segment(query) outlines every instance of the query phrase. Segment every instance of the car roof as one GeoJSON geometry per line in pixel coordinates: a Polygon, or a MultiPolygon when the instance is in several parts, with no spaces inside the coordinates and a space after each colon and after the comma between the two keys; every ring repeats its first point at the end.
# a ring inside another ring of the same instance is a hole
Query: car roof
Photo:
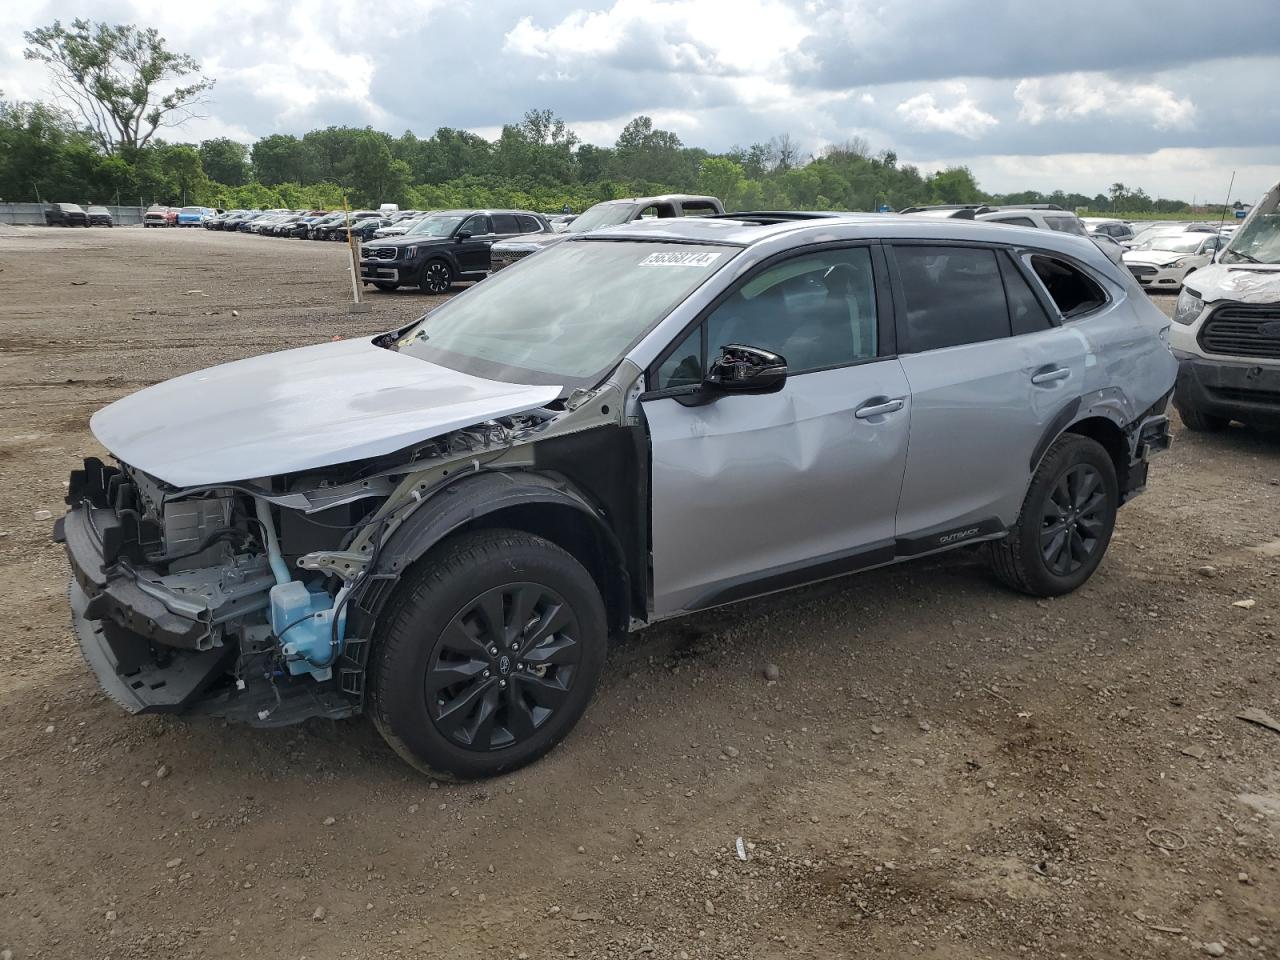
{"type": "Polygon", "coordinates": [[[462,216],[476,214],[514,214],[529,215],[539,217],[543,216],[532,211],[524,209],[490,208],[460,208],[462,209],[439,210],[432,212],[429,216],[462,216]]]}
{"type": "Polygon", "coordinates": [[[718,198],[707,195],[698,195],[675,193],[671,194],[617,198],[600,202],[592,206],[605,206],[619,204],[626,204],[630,205],[669,202],[687,202],[692,201],[701,202],[718,201],[718,198]]]}
{"type": "Polygon", "coordinates": [[[713,218],[665,218],[637,221],[565,238],[569,242],[628,240],[721,244],[748,247],[786,235],[793,235],[796,245],[833,240],[937,240],[968,241],[1006,245],[1016,243],[1066,254],[1095,265],[1115,266],[1098,247],[1084,236],[993,222],[869,213],[851,213],[821,218],[762,223],[734,220],[731,215],[713,218]]]}

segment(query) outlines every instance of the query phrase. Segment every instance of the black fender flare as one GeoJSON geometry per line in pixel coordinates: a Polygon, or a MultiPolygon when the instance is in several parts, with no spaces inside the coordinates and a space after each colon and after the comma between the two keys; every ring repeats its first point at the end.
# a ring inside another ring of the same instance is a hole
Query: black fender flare
{"type": "Polygon", "coordinates": [[[446,264],[455,280],[459,278],[461,274],[460,265],[454,251],[444,246],[429,247],[417,268],[417,273],[420,279],[425,271],[427,265],[433,260],[440,260],[446,264]]]}
{"type": "Polygon", "coordinates": [[[1030,473],[1034,475],[1044,455],[1057,438],[1076,420],[1081,406],[1081,398],[1077,396],[1073,398],[1064,405],[1046,425],[1033,451],[1029,465],[1030,473]]]}
{"type": "Polygon", "coordinates": [[[448,536],[478,519],[514,507],[542,504],[571,509],[587,517],[610,554],[607,561],[625,574],[627,570],[621,545],[600,510],[569,481],[561,477],[521,470],[509,472],[492,471],[467,475],[432,494],[395,529],[379,550],[376,564],[366,579],[367,586],[353,596],[357,635],[367,637],[372,634],[374,623],[404,572],[448,536]]]}

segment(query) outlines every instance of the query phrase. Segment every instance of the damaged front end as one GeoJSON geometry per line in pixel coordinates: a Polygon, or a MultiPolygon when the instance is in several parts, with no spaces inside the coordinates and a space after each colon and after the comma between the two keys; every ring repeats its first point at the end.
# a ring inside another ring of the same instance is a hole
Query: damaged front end
{"type": "Polygon", "coordinates": [[[67,513],[58,523],[54,537],[64,542],[74,575],[69,589],[73,619],[83,653],[107,694],[129,712],[208,712],[260,724],[286,723],[309,715],[346,716],[353,712],[351,696],[342,696],[341,683],[296,683],[294,677],[325,681],[359,666],[359,640],[344,636],[340,588],[321,575],[293,578],[289,564],[300,558],[281,552],[329,546],[362,517],[355,503],[326,508],[313,515],[273,507],[274,493],[241,485],[217,489],[172,490],[137,469],[89,459],[71,476],[67,513]]]}
{"type": "Polygon", "coordinates": [[[177,488],[127,464],[112,465],[91,457],[70,477],[67,514],[56,523],[55,539],[64,543],[73,573],[69,599],[82,652],[107,694],[130,713],[167,712],[221,716],[259,726],[281,726],[313,716],[344,718],[362,710],[370,636],[377,614],[404,569],[406,553],[400,548],[379,559],[405,521],[459,479],[489,470],[515,472],[535,467],[534,441],[619,422],[618,388],[611,384],[590,393],[615,398],[611,417],[578,400],[490,420],[423,441],[398,453],[279,477],[177,488]]]}

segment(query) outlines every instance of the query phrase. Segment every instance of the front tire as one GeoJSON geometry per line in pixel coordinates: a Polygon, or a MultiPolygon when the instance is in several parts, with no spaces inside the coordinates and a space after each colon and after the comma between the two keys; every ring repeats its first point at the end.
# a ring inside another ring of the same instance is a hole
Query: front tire
{"type": "Polygon", "coordinates": [[[1100,563],[1112,535],[1119,501],[1119,491],[1114,464],[1106,450],[1091,438],[1069,433],[1059,437],[1044,455],[1031,481],[1017,524],[1005,539],[993,542],[989,548],[993,571],[1002,582],[1013,589],[1036,596],[1056,596],[1071,592],[1088,580],[1100,563]]]}
{"type": "Polygon", "coordinates": [[[445,261],[436,259],[430,261],[424,265],[419,285],[422,292],[435,295],[447,293],[453,283],[453,277],[451,269],[445,261]]]}
{"type": "Polygon", "coordinates": [[[519,768],[543,756],[565,736],[585,711],[603,668],[608,638],[604,605],[593,578],[573,556],[543,538],[514,530],[483,530],[454,537],[437,546],[405,576],[383,620],[371,673],[370,714],[377,729],[402,758],[424,773],[467,779],[490,777],[519,768]]]}
{"type": "Polygon", "coordinates": [[[374,288],[380,291],[387,292],[395,291],[399,286],[399,284],[395,282],[383,281],[374,281],[372,284],[374,288]]]}

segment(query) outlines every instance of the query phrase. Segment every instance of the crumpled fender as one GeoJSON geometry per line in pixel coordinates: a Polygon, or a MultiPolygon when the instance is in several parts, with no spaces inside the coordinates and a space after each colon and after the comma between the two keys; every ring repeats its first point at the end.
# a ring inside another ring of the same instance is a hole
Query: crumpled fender
{"type": "Polygon", "coordinates": [[[526,471],[492,472],[465,476],[431,496],[399,525],[380,549],[376,564],[357,602],[358,611],[371,622],[377,616],[403,572],[449,535],[477,519],[514,506],[545,504],[570,508],[588,517],[597,528],[612,554],[610,560],[625,570],[621,546],[599,509],[566,479],[526,471]]]}

